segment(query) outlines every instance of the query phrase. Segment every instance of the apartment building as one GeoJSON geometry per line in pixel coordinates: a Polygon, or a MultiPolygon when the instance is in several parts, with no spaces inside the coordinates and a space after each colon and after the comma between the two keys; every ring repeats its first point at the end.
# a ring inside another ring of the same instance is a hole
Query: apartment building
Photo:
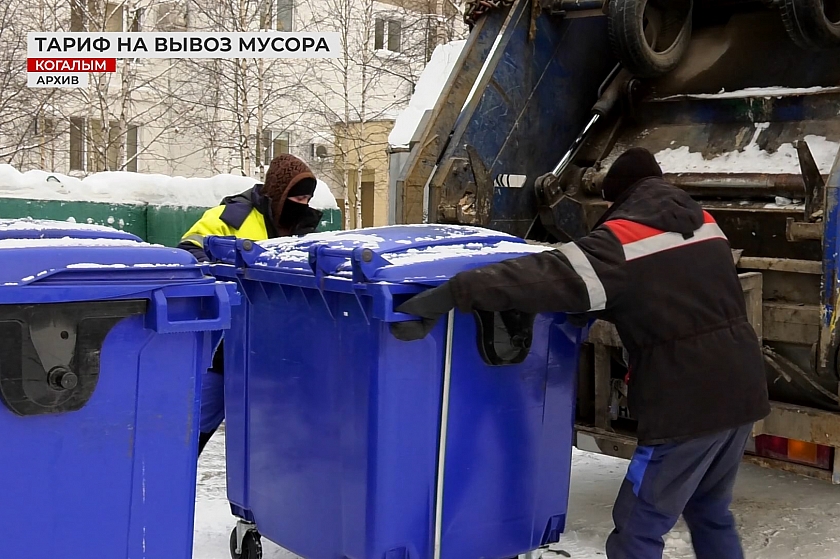
{"type": "MultiPolygon", "coordinates": [[[[339,199],[351,201],[355,216],[356,198],[377,200],[367,205],[382,204],[381,196],[363,196],[358,178],[381,175],[383,196],[387,196],[387,177],[378,167],[384,161],[389,127],[408,102],[417,79],[436,44],[464,32],[455,4],[442,0],[42,0],[8,0],[18,5],[15,25],[0,20],[0,36],[32,30],[113,31],[338,31],[345,51],[336,59],[223,60],[119,59],[116,73],[91,76],[91,86],[82,90],[15,90],[27,101],[17,108],[2,99],[12,90],[0,90],[0,161],[23,169],[40,168],[78,176],[107,169],[189,176],[237,173],[260,177],[271,158],[280,153],[292,153],[308,161],[339,199]],[[371,149],[383,152],[379,158],[371,149]]],[[[6,49],[5,56],[25,60],[25,52],[6,49]]],[[[363,215],[379,215],[372,207],[362,210],[363,215]]],[[[379,223],[381,217],[358,222],[379,223]]],[[[0,57],[6,46],[0,37],[0,57]]]]}

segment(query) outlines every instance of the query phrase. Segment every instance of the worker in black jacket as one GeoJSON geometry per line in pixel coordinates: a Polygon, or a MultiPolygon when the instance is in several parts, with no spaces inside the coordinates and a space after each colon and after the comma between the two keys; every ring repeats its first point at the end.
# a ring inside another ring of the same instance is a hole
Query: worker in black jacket
{"type": "MultiPolygon", "coordinates": [[[[266,173],[264,184],[258,184],[241,194],[225,198],[219,206],[209,209],[184,235],[178,247],[191,252],[199,262],[208,261],[204,249],[204,238],[211,235],[222,236],[231,236],[257,241],[263,241],[275,237],[303,235],[315,231],[320,222],[322,212],[310,207],[309,203],[315,192],[317,180],[306,163],[293,155],[281,154],[272,160],[266,173]]],[[[199,455],[224,419],[223,369],[224,365],[222,338],[217,335],[213,342],[218,345],[213,358],[211,369],[203,376],[199,433],[199,455]]]]}
{"type": "Polygon", "coordinates": [[[452,307],[468,313],[474,310],[578,313],[614,323],[628,353],[630,369],[628,396],[631,413],[638,419],[638,445],[613,510],[615,528],[606,542],[609,559],[661,559],[666,535],[682,514],[687,521],[697,559],[741,559],[743,555],[730,506],[734,481],[753,423],[770,414],[761,348],[757,336],[747,319],[745,302],[728,241],[712,217],[684,192],[665,182],[653,154],[637,147],[619,156],[603,182],[603,196],[613,204],[589,235],[552,251],[535,254],[458,274],[450,282],[412,298],[397,310],[421,317],[422,321],[397,324],[391,329],[399,339],[412,340],[425,336],[452,307]]]}

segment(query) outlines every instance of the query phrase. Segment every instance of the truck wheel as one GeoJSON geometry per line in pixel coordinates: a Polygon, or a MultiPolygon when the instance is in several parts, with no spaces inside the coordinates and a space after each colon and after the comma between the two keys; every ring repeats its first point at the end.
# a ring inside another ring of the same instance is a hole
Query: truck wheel
{"type": "Polygon", "coordinates": [[[690,41],[692,29],[692,0],[612,0],[609,5],[608,22],[610,39],[614,53],[620,60],[625,68],[637,77],[648,78],[660,76],[669,72],[677,66],[687,50],[690,41]]]}
{"type": "Polygon", "coordinates": [[[840,0],[780,0],[779,4],[783,20],[788,33],[792,40],[803,49],[813,50],[836,47],[840,46],[840,0]]]}

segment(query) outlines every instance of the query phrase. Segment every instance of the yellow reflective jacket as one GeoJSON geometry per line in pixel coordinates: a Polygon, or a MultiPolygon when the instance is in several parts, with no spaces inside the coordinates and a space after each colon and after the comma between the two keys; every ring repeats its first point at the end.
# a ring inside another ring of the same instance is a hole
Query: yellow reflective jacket
{"type": "Polygon", "coordinates": [[[259,185],[252,190],[239,195],[226,198],[221,205],[207,210],[199,220],[184,234],[178,247],[189,251],[200,261],[208,261],[207,255],[204,251],[204,238],[211,235],[220,236],[230,236],[257,241],[263,241],[277,236],[273,226],[269,220],[260,209],[265,199],[259,195],[259,185]]]}

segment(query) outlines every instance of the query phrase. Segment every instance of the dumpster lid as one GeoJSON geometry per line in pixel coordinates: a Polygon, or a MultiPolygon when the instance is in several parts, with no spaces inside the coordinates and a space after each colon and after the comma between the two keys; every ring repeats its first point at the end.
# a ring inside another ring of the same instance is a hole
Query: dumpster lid
{"type": "Polygon", "coordinates": [[[317,233],[302,237],[274,239],[257,244],[264,250],[254,260],[252,266],[270,268],[292,273],[351,278],[355,281],[374,282],[431,284],[440,283],[462,271],[529,254],[552,250],[550,246],[528,244],[523,239],[503,233],[476,227],[434,224],[379,227],[361,230],[317,233]]]}
{"type": "Polygon", "coordinates": [[[186,251],[141,242],[136,236],[104,227],[26,220],[0,220],[0,285],[8,287],[34,284],[61,283],[83,281],[89,285],[96,282],[149,281],[201,280],[205,276],[195,258],[186,251]]]}
{"type": "Polygon", "coordinates": [[[30,218],[20,219],[0,219],[0,239],[59,239],[67,237],[81,239],[122,239],[136,241],[141,241],[140,238],[130,233],[105,226],[73,223],[64,221],[44,220],[38,220],[30,218]]]}

